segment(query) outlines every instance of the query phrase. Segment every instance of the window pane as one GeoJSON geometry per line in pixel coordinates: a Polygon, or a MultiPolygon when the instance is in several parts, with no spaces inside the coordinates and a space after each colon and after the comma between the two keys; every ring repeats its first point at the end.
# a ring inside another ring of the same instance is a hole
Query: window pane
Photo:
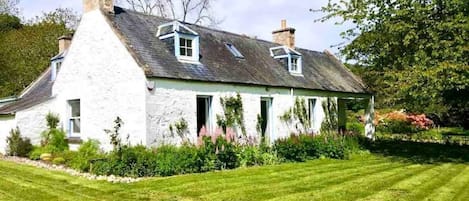
{"type": "Polygon", "coordinates": [[[187,47],[192,47],[192,40],[187,40],[187,47]]]}
{"type": "Polygon", "coordinates": [[[79,118],[77,119],[71,119],[72,126],[73,130],[73,133],[80,133],[81,129],[81,127],[80,123],[81,123],[79,118]]]}
{"type": "Polygon", "coordinates": [[[187,49],[187,56],[192,56],[192,49],[187,49]]]}
{"type": "Polygon", "coordinates": [[[70,112],[71,117],[80,117],[80,101],[78,100],[74,100],[76,101],[70,101],[69,103],[71,110],[71,114],[70,112]]]}
{"type": "Polygon", "coordinates": [[[186,46],[186,40],[182,38],[180,38],[180,46],[182,47],[186,46]]]}
{"type": "Polygon", "coordinates": [[[186,56],[186,49],[184,48],[180,48],[180,55],[185,56],[186,56]]]}

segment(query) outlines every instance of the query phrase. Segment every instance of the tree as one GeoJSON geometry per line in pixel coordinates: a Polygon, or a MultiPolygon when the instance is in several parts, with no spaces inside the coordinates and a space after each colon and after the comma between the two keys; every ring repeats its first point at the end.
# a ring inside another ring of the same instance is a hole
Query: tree
{"type": "Polygon", "coordinates": [[[327,14],[316,21],[325,21],[340,18],[341,22],[352,21],[356,26],[341,33],[342,37],[352,39],[350,43],[340,48],[341,52],[347,60],[354,60],[358,66],[367,70],[362,70],[362,76],[375,92],[378,98],[378,106],[385,107],[402,107],[412,112],[423,112],[432,113],[441,118],[447,118],[446,122],[458,125],[467,125],[467,114],[469,110],[466,100],[454,99],[454,97],[466,97],[469,86],[468,66],[469,50],[469,0],[438,0],[432,1],[418,0],[353,0],[349,2],[329,0],[328,4],[319,10],[327,14]],[[454,121],[446,117],[459,117],[454,121]]]}
{"type": "Polygon", "coordinates": [[[12,15],[6,14],[0,14],[0,34],[3,33],[5,33],[12,30],[19,29],[22,27],[21,20],[17,17],[12,15]]]}
{"type": "MultiPolygon", "coordinates": [[[[125,4],[127,4],[131,9],[142,12],[146,14],[151,14],[163,17],[181,20],[181,21],[196,24],[201,24],[213,26],[220,24],[222,21],[215,18],[212,13],[211,7],[214,0],[125,0],[125,4]]],[[[120,2],[121,4],[124,2],[120,2]]]]}
{"type": "Polygon", "coordinates": [[[9,27],[7,32],[0,32],[0,97],[17,95],[41,74],[50,64],[50,58],[58,53],[57,38],[65,34],[69,34],[71,30],[66,27],[66,21],[59,18],[53,18],[48,16],[56,16],[50,13],[46,13],[41,17],[37,17],[35,21],[31,20],[28,24],[20,24],[19,29],[17,23],[11,23],[3,24],[0,16],[0,27],[9,27]]]}
{"type": "Polygon", "coordinates": [[[19,12],[17,5],[19,4],[19,0],[0,0],[0,14],[6,14],[17,15],[19,12]]]}

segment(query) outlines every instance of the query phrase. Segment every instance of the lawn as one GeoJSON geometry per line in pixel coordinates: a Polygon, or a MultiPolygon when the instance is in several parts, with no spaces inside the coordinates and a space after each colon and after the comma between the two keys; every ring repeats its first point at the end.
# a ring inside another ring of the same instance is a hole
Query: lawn
{"type": "Polygon", "coordinates": [[[159,178],[155,178],[131,184],[112,184],[102,181],[91,181],[81,178],[74,177],[64,173],[46,170],[4,161],[0,161],[0,200],[156,200],[462,200],[469,200],[469,164],[465,162],[440,162],[424,163],[399,157],[388,157],[372,154],[363,156],[356,156],[349,160],[316,160],[303,163],[293,163],[271,166],[247,168],[242,168],[235,170],[159,178]]]}

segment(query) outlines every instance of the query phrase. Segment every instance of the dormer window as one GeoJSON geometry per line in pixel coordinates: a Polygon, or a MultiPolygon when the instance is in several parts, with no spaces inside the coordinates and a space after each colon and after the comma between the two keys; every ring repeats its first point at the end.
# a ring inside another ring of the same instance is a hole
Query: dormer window
{"type": "Polygon", "coordinates": [[[158,29],[157,36],[161,40],[165,41],[169,41],[174,47],[174,53],[177,59],[181,62],[198,63],[199,61],[199,37],[198,33],[197,33],[181,23],[177,21],[167,23],[159,26],[158,29]]]}
{"type": "Polygon", "coordinates": [[[192,40],[190,39],[183,38],[179,38],[179,55],[182,56],[188,57],[192,57],[192,40]]]}
{"type": "Polygon", "coordinates": [[[292,75],[302,76],[302,54],[292,49],[285,46],[278,46],[280,47],[276,47],[270,48],[270,53],[272,57],[281,61],[285,66],[292,75]]]}

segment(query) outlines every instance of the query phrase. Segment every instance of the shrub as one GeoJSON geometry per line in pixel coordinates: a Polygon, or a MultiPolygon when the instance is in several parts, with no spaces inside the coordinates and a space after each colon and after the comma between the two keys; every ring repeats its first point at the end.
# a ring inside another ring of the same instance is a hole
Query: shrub
{"type": "Polygon", "coordinates": [[[262,147],[252,146],[243,146],[239,148],[238,153],[239,162],[240,166],[247,167],[247,166],[266,165],[275,164],[279,163],[279,160],[275,152],[274,154],[270,149],[266,149],[262,147]]]}
{"type": "Polygon", "coordinates": [[[31,152],[29,154],[29,158],[32,160],[40,160],[41,153],[42,154],[47,152],[43,147],[37,146],[33,146],[33,148],[31,152]]]}
{"type": "Polygon", "coordinates": [[[57,165],[61,165],[65,163],[65,159],[62,157],[57,157],[53,159],[52,162],[53,164],[57,165]]]}
{"type": "Polygon", "coordinates": [[[343,136],[336,134],[333,135],[303,135],[297,136],[293,135],[288,138],[275,141],[274,148],[277,152],[278,156],[288,161],[304,161],[310,158],[327,158],[344,159],[348,157],[350,153],[359,151],[361,148],[359,144],[359,136],[343,136]]]}
{"type": "Polygon", "coordinates": [[[8,145],[7,146],[7,155],[14,156],[27,157],[29,153],[33,148],[29,138],[23,138],[21,135],[19,128],[15,128],[17,129],[12,129],[10,132],[10,136],[8,136],[6,140],[8,145]]]}
{"type": "Polygon", "coordinates": [[[59,122],[59,118],[56,114],[50,113],[48,113],[46,117],[47,124],[48,128],[47,130],[41,133],[41,144],[48,152],[53,153],[60,153],[66,150],[68,150],[68,143],[66,139],[66,133],[62,129],[58,129],[57,127],[59,122]]]}
{"type": "Polygon", "coordinates": [[[279,139],[274,142],[274,148],[276,151],[279,157],[283,158],[288,161],[305,161],[307,158],[307,154],[305,149],[303,143],[300,143],[299,138],[298,136],[294,135],[293,135],[288,138],[280,139],[279,139]]]}
{"type": "Polygon", "coordinates": [[[78,150],[79,151],[74,152],[70,151],[63,153],[63,155],[67,162],[66,164],[70,167],[78,170],[86,172],[89,171],[90,164],[90,160],[94,159],[101,158],[103,157],[102,153],[100,153],[99,145],[99,141],[90,139],[82,144],[80,146],[78,150]]]}

